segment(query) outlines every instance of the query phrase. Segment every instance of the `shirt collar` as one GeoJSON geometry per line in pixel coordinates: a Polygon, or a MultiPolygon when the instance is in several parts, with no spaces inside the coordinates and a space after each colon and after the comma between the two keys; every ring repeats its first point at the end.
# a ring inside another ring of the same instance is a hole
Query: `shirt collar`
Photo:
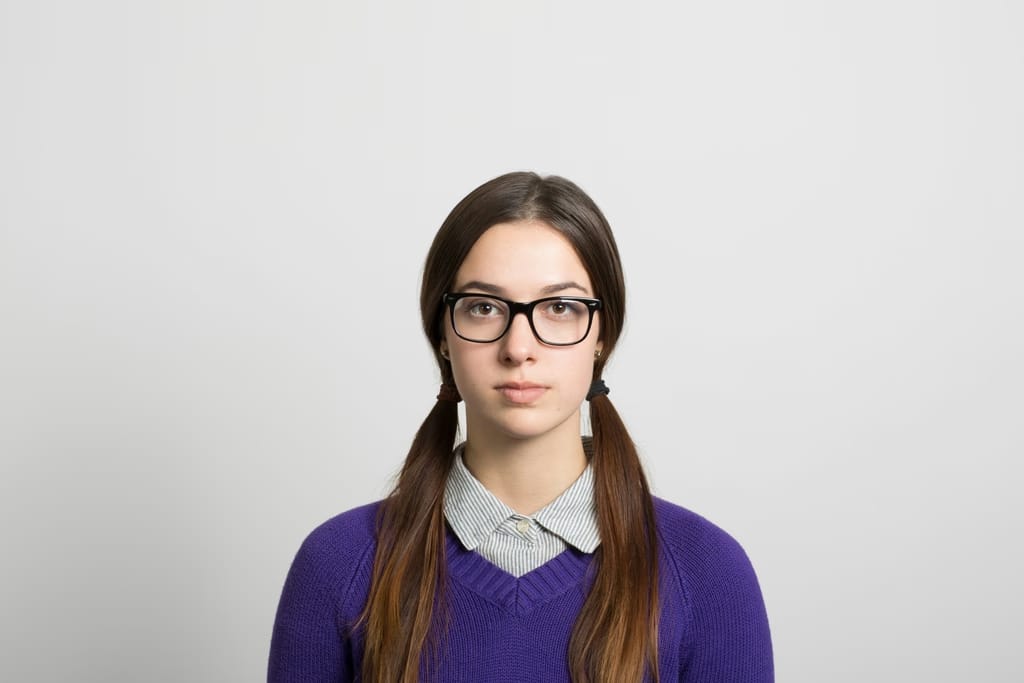
{"type": "MultiPolygon", "coordinates": [[[[456,449],[454,462],[446,483],[444,514],[453,532],[467,550],[474,550],[507,519],[522,517],[490,492],[467,470],[462,457],[464,443],[456,449]]],[[[589,464],[581,475],[568,489],[531,517],[535,522],[582,552],[591,553],[601,544],[593,493],[593,469],[589,464]]]]}
{"type": "Polygon", "coordinates": [[[533,515],[534,520],[542,526],[560,537],[569,544],[586,553],[593,553],[600,544],[600,535],[596,507],[594,500],[593,469],[589,463],[584,471],[576,481],[553,501],[533,515]]]}

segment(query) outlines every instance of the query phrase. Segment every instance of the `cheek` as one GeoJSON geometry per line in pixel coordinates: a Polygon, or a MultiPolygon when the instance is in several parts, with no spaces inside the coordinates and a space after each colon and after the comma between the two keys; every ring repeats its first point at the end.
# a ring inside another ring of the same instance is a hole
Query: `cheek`
{"type": "Polygon", "coordinates": [[[487,383],[490,374],[489,367],[493,365],[493,359],[485,354],[486,349],[461,339],[453,334],[449,336],[449,352],[453,375],[458,386],[465,391],[470,391],[475,386],[487,383]]]}
{"type": "Polygon", "coordinates": [[[588,391],[593,378],[593,349],[570,360],[566,358],[565,370],[562,376],[564,385],[562,390],[569,400],[574,402],[578,399],[582,401],[588,391]]]}

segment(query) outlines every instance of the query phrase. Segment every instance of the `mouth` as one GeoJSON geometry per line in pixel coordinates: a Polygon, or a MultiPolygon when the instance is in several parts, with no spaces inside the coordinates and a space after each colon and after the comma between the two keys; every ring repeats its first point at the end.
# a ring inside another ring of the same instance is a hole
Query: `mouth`
{"type": "Polygon", "coordinates": [[[548,390],[544,385],[526,382],[509,382],[495,387],[504,397],[510,403],[521,405],[525,405],[533,403],[537,400],[548,390]]]}

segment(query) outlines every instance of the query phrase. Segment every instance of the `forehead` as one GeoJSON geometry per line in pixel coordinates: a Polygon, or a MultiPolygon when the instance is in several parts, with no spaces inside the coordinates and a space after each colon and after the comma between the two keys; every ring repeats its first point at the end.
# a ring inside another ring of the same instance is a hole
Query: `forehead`
{"type": "Polygon", "coordinates": [[[575,284],[574,289],[586,294],[592,294],[593,289],[585,267],[569,240],[548,224],[540,221],[520,221],[497,224],[486,230],[472,247],[456,274],[455,290],[464,289],[467,283],[476,282],[494,285],[508,295],[518,298],[532,297],[542,290],[557,284],[575,284]]]}

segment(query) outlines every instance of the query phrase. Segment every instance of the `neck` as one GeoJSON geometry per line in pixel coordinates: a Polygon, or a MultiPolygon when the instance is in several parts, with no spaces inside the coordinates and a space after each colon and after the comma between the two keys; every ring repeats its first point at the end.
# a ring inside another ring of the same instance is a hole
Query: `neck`
{"type": "Polygon", "coordinates": [[[543,508],[575,482],[587,466],[587,460],[578,429],[566,429],[534,439],[516,439],[475,431],[470,428],[467,433],[467,441],[463,456],[467,468],[490,492],[519,514],[530,515],[543,508]]]}

